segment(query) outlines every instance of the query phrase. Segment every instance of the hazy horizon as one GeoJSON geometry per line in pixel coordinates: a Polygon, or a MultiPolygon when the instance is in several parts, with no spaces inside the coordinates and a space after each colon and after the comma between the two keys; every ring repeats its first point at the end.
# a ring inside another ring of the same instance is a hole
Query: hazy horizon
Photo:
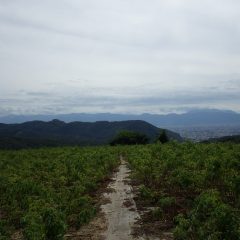
{"type": "Polygon", "coordinates": [[[208,113],[206,112],[212,113],[216,112],[229,113],[233,113],[240,114],[240,112],[227,109],[220,109],[202,108],[194,108],[183,111],[182,111],[171,113],[151,113],[147,112],[137,113],[128,113],[120,112],[122,113],[103,112],[80,112],[60,113],[45,113],[21,114],[13,114],[15,113],[0,115],[0,119],[1,117],[16,116],[49,116],[68,115],[85,115],[83,114],[90,115],[116,115],[134,116],[149,115],[157,115],[162,116],[174,114],[180,115],[184,114],[193,113],[208,113]]]}
{"type": "Polygon", "coordinates": [[[170,113],[181,113],[193,109],[226,109],[240,112],[240,7],[240,2],[236,0],[214,0],[210,1],[170,0],[157,1],[135,0],[131,1],[123,0],[105,0],[101,1],[93,0],[83,1],[71,0],[33,1],[27,0],[19,1],[0,0],[0,63],[1,67],[0,76],[0,116],[12,114],[25,114],[102,113],[130,113],[134,114],[149,113],[165,114],[170,113]]]}

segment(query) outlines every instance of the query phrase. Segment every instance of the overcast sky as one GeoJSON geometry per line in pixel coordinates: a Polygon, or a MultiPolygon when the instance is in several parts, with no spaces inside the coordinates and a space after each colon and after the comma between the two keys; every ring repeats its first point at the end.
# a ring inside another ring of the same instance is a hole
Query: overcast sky
{"type": "Polygon", "coordinates": [[[88,112],[141,113],[145,112],[152,113],[182,112],[194,108],[207,108],[230,109],[240,112],[240,0],[232,0],[95,0],[0,0],[0,116],[12,113],[19,114],[88,112]]]}

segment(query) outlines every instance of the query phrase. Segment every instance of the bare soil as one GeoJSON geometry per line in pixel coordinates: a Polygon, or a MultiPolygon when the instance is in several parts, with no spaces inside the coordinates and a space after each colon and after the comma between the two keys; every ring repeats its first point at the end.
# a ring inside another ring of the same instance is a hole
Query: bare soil
{"type": "Polygon", "coordinates": [[[137,221],[140,217],[137,211],[135,202],[133,199],[134,197],[131,185],[129,185],[129,175],[130,171],[127,167],[126,162],[121,157],[121,164],[113,179],[113,182],[108,186],[115,190],[110,193],[105,193],[104,196],[110,199],[110,203],[102,206],[102,210],[106,217],[108,228],[102,235],[108,240],[123,240],[140,239],[144,239],[140,237],[135,237],[132,235],[133,231],[132,231],[135,226],[137,221]]]}

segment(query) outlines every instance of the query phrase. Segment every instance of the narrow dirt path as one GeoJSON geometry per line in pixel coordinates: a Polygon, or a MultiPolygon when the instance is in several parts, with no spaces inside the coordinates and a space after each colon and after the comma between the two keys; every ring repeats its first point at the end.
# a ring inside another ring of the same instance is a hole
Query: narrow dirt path
{"type": "Polygon", "coordinates": [[[130,172],[124,159],[120,157],[121,163],[119,167],[113,176],[104,194],[99,198],[99,202],[101,205],[101,210],[99,214],[87,225],[83,226],[79,231],[75,232],[71,232],[65,235],[65,239],[78,240],[159,240],[159,238],[152,237],[148,236],[138,237],[132,234],[134,230],[141,228],[137,223],[137,221],[140,217],[135,204],[133,190],[129,178],[130,172]]]}
{"type": "MultiPolygon", "coordinates": [[[[110,200],[108,204],[102,205],[102,210],[105,215],[107,223],[107,229],[103,235],[105,239],[110,240],[127,240],[136,239],[131,235],[132,231],[132,227],[134,227],[136,220],[140,217],[137,211],[135,201],[134,203],[133,196],[132,187],[128,184],[129,176],[129,170],[126,165],[126,163],[121,156],[121,164],[113,179],[113,182],[108,186],[113,190],[109,193],[105,193],[104,196],[110,200]]],[[[142,239],[141,237],[137,239],[142,239]]]]}

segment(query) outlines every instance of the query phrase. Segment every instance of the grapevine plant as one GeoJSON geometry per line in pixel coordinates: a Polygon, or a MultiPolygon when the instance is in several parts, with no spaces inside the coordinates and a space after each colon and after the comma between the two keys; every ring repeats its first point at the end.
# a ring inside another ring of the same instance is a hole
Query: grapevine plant
{"type": "Polygon", "coordinates": [[[0,151],[0,235],[0,239],[10,239],[11,235],[16,232],[21,232],[24,239],[31,240],[61,240],[69,227],[79,228],[84,224],[88,223],[96,213],[96,207],[94,195],[101,184],[119,163],[118,157],[119,151],[117,147],[88,147],[84,148],[74,147],[66,147],[64,148],[47,148],[31,150],[9,151],[0,151]]]}
{"type": "Polygon", "coordinates": [[[240,240],[240,174],[240,145],[231,143],[215,143],[207,144],[186,142],[182,143],[171,142],[166,144],[157,144],[145,146],[135,146],[128,150],[128,159],[132,172],[132,179],[140,185],[139,192],[139,199],[144,202],[144,207],[151,207],[152,211],[150,221],[154,221],[159,222],[159,227],[164,231],[172,230],[174,234],[175,239],[182,240],[188,239],[209,240],[240,240]]]}

